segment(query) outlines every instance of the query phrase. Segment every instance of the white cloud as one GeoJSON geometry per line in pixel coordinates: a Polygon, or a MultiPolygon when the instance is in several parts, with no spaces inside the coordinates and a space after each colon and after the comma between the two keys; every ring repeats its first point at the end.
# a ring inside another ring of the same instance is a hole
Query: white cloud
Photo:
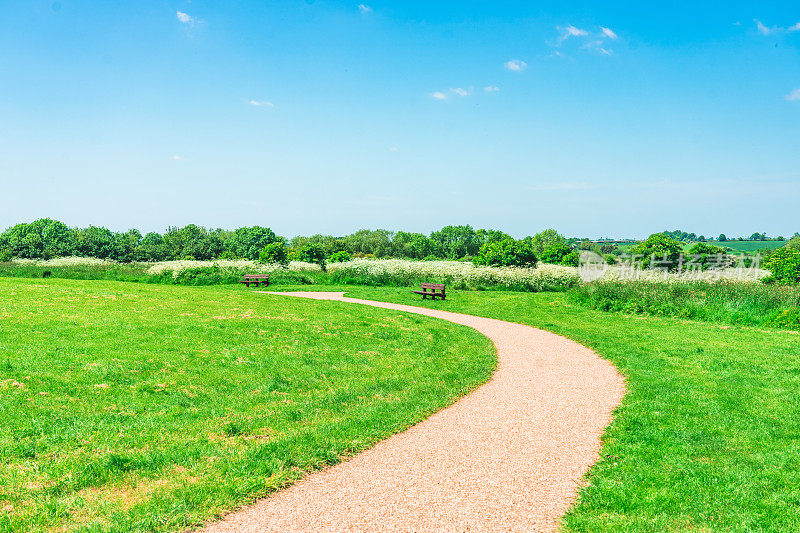
{"type": "Polygon", "coordinates": [[[175,161],[185,161],[185,159],[183,156],[177,155],[173,155],[172,158],[175,161]]]}
{"type": "Polygon", "coordinates": [[[599,40],[595,40],[597,41],[592,41],[585,44],[581,48],[595,51],[603,55],[613,55],[613,50],[602,47],[603,41],[599,40]]]}
{"type": "Polygon", "coordinates": [[[618,37],[616,33],[610,29],[605,27],[601,27],[602,34],[611,39],[617,39],[618,37]]]}
{"type": "Polygon", "coordinates": [[[274,107],[274,103],[267,101],[251,100],[250,99],[249,104],[256,107],[267,107],[271,108],[274,107]]]}
{"type": "Polygon", "coordinates": [[[765,25],[759,19],[754,19],[758,32],[763,35],[770,35],[778,33],[787,32],[796,32],[800,31],[800,22],[798,22],[793,25],[786,28],[775,26],[770,27],[765,25]]]}
{"type": "Polygon", "coordinates": [[[800,101],[800,88],[798,88],[785,95],[785,99],[789,101],[800,101]]]}
{"type": "Polygon", "coordinates": [[[195,19],[186,13],[184,12],[178,11],[177,10],[176,15],[179,21],[184,24],[193,25],[195,21],[195,19]]]}
{"type": "Polygon", "coordinates": [[[444,100],[448,97],[447,96],[446,94],[440,91],[436,91],[436,92],[431,93],[431,97],[438,100],[444,100]]]}
{"type": "Polygon", "coordinates": [[[471,94],[471,88],[467,89],[461,88],[451,88],[450,91],[460,96],[465,97],[471,94]]]}
{"type": "Polygon", "coordinates": [[[559,43],[571,37],[581,37],[586,36],[590,33],[588,31],[578,28],[572,25],[569,25],[565,27],[557,27],[561,31],[561,35],[559,38],[559,43]]]}
{"type": "Polygon", "coordinates": [[[359,11],[363,14],[367,14],[372,13],[373,9],[369,6],[364,4],[359,4],[358,7],[359,11]]]}
{"type": "Polygon", "coordinates": [[[753,19],[756,23],[757,28],[758,32],[764,35],[769,35],[781,31],[781,28],[775,27],[768,27],[759,20],[757,19],[753,19]]]}
{"type": "Polygon", "coordinates": [[[491,85],[484,87],[484,91],[490,93],[497,92],[501,89],[497,86],[491,85]]]}
{"type": "Polygon", "coordinates": [[[399,150],[399,148],[395,146],[393,146],[389,148],[389,151],[394,152],[398,152],[399,150]]]}
{"type": "Polygon", "coordinates": [[[512,59],[512,60],[505,62],[504,65],[505,68],[511,71],[518,72],[525,70],[527,67],[527,63],[524,61],[516,59],[512,59]]]}

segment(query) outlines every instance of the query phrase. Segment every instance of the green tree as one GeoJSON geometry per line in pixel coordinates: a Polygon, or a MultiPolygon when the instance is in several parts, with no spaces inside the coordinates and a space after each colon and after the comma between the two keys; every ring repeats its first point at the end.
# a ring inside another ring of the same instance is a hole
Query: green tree
{"type": "Polygon", "coordinates": [[[236,229],[228,242],[228,248],[240,257],[252,260],[257,260],[262,249],[269,244],[276,242],[286,242],[283,238],[279,237],[269,228],[257,226],[236,229]]]}
{"type": "Polygon", "coordinates": [[[529,241],[523,240],[506,239],[502,241],[486,243],[481,247],[473,261],[477,265],[506,266],[535,267],[537,263],[537,257],[533,244],[529,241]]]}
{"type": "Polygon", "coordinates": [[[765,267],[772,273],[766,281],[772,281],[780,283],[796,283],[800,282],[800,252],[784,247],[774,251],[765,263],[765,267]]]}
{"type": "Polygon", "coordinates": [[[106,259],[113,258],[116,254],[117,249],[115,236],[113,232],[105,227],[89,226],[90,227],[78,230],[77,234],[76,251],[78,255],[88,257],[93,257],[101,259],[106,259]]]}
{"type": "Polygon", "coordinates": [[[547,247],[542,253],[540,257],[542,262],[552,264],[562,264],[567,256],[572,252],[572,248],[565,243],[555,242],[547,247]]]}
{"type": "Polygon", "coordinates": [[[476,240],[479,246],[479,247],[487,243],[493,242],[497,242],[512,238],[511,236],[499,230],[481,229],[476,230],[476,240]]]}
{"type": "Polygon", "coordinates": [[[115,243],[114,250],[110,258],[122,262],[128,262],[137,260],[137,250],[142,239],[141,233],[136,229],[131,229],[124,233],[118,233],[114,235],[115,243]]]}
{"type": "Polygon", "coordinates": [[[358,254],[365,255],[371,254],[377,257],[384,257],[392,255],[392,232],[384,229],[368,230],[370,229],[362,229],[344,238],[348,250],[354,255],[358,254]]]}
{"type": "Polygon", "coordinates": [[[300,250],[299,256],[302,261],[318,264],[323,272],[326,272],[327,255],[321,245],[313,243],[307,245],[300,250]]]}
{"type": "Polygon", "coordinates": [[[650,264],[671,270],[676,270],[678,267],[683,248],[681,243],[675,239],[664,233],[658,233],[650,236],[645,240],[632,247],[630,251],[633,256],[646,265],[650,264]]]}
{"type": "Polygon", "coordinates": [[[344,238],[340,237],[336,237],[329,235],[316,234],[309,237],[299,236],[292,238],[291,243],[292,248],[299,249],[310,244],[319,244],[327,254],[330,255],[339,251],[347,250],[347,245],[344,238]]]}
{"type": "Polygon", "coordinates": [[[350,261],[352,257],[349,252],[343,250],[334,252],[334,253],[330,255],[329,260],[330,263],[338,263],[350,261]]]}
{"type": "Polygon", "coordinates": [[[11,249],[13,255],[24,258],[35,259],[47,259],[60,256],[67,256],[75,254],[75,231],[59,221],[47,218],[36,220],[30,223],[22,223],[9,228],[0,235],[0,246],[11,249]]]}
{"type": "Polygon", "coordinates": [[[261,251],[259,255],[259,261],[263,263],[278,263],[282,265],[288,265],[288,255],[286,247],[283,242],[274,242],[265,246],[261,251]]]}
{"type": "Polygon", "coordinates": [[[170,249],[164,242],[163,236],[158,233],[150,232],[143,237],[136,249],[134,253],[134,259],[137,261],[164,261],[172,258],[170,249]]]}
{"type": "Polygon", "coordinates": [[[416,259],[421,259],[435,254],[436,250],[436,243],[424,234],[399,231],[394,236],[392,240],[392,255],[396,257],[402,257],[416,259]]]}
{"type": "Polygon", "coordinates": [[[475,230],[470,225],[464,225],[454,226],[450,225],[431,233],[430,238],[435,244],[438,254],[435,254],[450,259],[459,259],[466,256],[472,256],[477,253],[480,247],[475,230]]]}
{"type": "Polygon", "coordinates": [[[726,254],[725,250],[721,247],[717,246],[702,241],[697,243],[689,250],[689,254],[694,262],[701,265],[703,269],[707,268],[712,265],[719,267],[725,267],[730,266],[733,262],[726,254]]]}
{"type": "Polygon", "coordinates": [[[565,237],[556,231],[555,229],[549,228],[538,233],[531,237],[530,238],[535,251],[539,254],[543,253],[545,249],[557,244],[566,244],[567,241],[565,237]]]}

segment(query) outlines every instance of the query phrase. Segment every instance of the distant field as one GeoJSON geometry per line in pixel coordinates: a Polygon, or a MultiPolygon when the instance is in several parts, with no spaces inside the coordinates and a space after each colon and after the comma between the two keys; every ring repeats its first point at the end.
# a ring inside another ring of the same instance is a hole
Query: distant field
{"type": "MultiPolygon", "coordinates": [[[[734,253],[751,253],[761,249],[776,249],[786,245],[786,241],[738,241],[732,240],[723,242],[717,241],[705,241],[711,244],[725,248],[731,248],[734,253]]],[[[631,248],[636,244],[621,244],[617,247],[624,253],[629,253],[631,248]]],[[[684,249],[687,251],[696,243],[685,243],[684,249]]]]}
{"type": "Polygon", "coordinates": [[[257,294],[238,287],[195,288],[101,281],[0,279],[0,531],[182,531],[222,511],[280,488],[309,470],[331,464],[417,422],[487,380],[493,370],[496,353],[490,341],[472,329],[429,318],[334,302],[319,302],[257,294]]]}
{"type": "Polygon", "coordinates": [[[745,252],[750,253],[762,249],[777,249],[786,245],[786,241],[727,241],[723,242],[719,241],[709,241],[711,244],[725,248],[730,248],[735,252],[745,252]]]}

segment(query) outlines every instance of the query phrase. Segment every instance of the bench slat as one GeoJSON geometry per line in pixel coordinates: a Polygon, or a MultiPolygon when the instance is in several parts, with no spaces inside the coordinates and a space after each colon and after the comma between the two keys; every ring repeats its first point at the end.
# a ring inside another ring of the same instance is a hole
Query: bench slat
{"type": "Polygon", "coordinates": [[[248,287],[252,284],[258,287],[262,285],[267,286],[269,285],[269,274],[246,274],[243,279],[238,282],[244,284],[248,287]]]}
{"type": "Polygon", "coordinates": [[[446,299],[445,284],[421,283],[421,290],[414,290],[410,292],[422,295],[424,300],[430,297],[435,301],[438,297],[442,300],[446,299]]]}

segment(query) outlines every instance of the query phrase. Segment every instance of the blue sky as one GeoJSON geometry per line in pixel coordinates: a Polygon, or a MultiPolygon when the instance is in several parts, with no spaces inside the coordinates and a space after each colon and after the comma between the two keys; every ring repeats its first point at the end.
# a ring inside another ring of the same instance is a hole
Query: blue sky
{"type": "Polygon", "coordinates": [[[377,227],[427,232],[450,223],[497,228],[520,237],[550,226],[570,235],[636,237],[669,228],[708,234],[791,234],[800,229],[800,7],[787,2],[676,3],[657,7],[640,2],[492,3],[437,2],[237,1],[120,2],[0,0],[0,182],[3,192],[0,227],[48,215],[78,226],[93,224],[120,230],[135,227],[147,231],[190,223],[227,228],[256,224],[271,226],[278,234],[341,233],[377,227]]]}

